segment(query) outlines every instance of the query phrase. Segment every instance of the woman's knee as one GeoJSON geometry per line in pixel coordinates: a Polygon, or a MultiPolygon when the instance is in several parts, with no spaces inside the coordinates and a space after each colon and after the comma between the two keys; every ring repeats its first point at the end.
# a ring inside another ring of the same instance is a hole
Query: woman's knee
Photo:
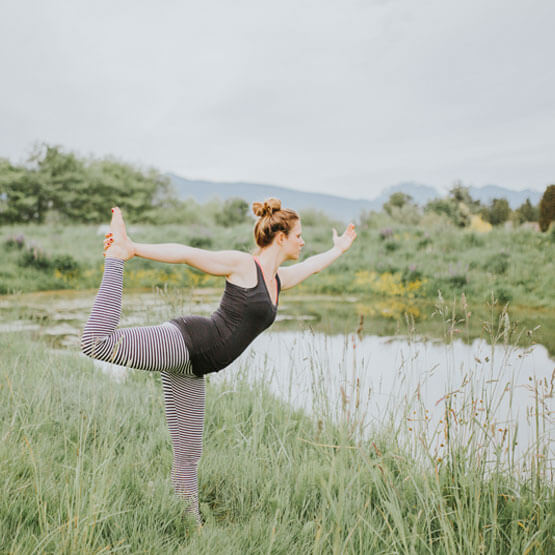
{"type": "Polygon", "coordinates": [[[99,338],[94,336],[94,334],[88,333],[87,334],[86,329],[81,338],[81,352],[87,356],[91,358],[98,359],[102,359],[107,346],[105,338],[99,338]]]}

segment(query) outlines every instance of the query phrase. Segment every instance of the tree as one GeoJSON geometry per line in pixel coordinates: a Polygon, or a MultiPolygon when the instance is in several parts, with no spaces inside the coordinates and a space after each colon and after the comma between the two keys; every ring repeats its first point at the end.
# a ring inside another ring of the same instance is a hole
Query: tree
{"type": "Polygon", "coordinates": [[[539,210],[537,206],[533,206],[529,198],[527,198],[525,202],[519,207],[515,211],[515,218],[517,222],[521,224],[525,222],[537,222],[539,215],[539,210]]]}
{"type": "Polygon", "coordinates": [[[410,204],[414,204],[412,196],[401,192],[395,192],[390,196],[388,201],[383,205],[383,209],[391,216],[393,212],[394,208],[402,209],[405,205],[410,204]]]}
{"type": "Polygon", "coordinates": [[[466,227],[470,225],[471,221],[471,216],[480,212],[481,204],[479,200],[475,200],[470,196],[469,188],[464,186],[458,181],[450,190],[448,196],[445,198],[434,199],[428,202],[425,207],[425,211],[431,211],[440,214],[446,214],[457,227],[466,227]]]}
{"type": "Polygon", "coordinates": [[[509,218],[511,211],[508,201],[504,198],[494,198],[491,202],[489,207],[488,214],[489,216],[488,221],[493,225],[499,225],[507,221],[509,218]]]}
{"type": "Polygon", "coordinates": [[[238,198],[231,198],[226,200],[220,212],[215,215],[216,223],[225,227],[231,227],[238,224],[246,222],[249,208],[248,204],[244,199],[238,198]]]}
{"type": "Polygon", "coordinates": [[[469,187],[463,186],[461,182],[456,182],[453,186],[449,191],[449,196],[453,201],[464,204],[467,208],[469,213],[474,214],[479,213],[481,206],[481,202],[472,198],[469,191],[469,187]]]}
{"type": "Polygon", "coordinates": [[[6,159],[0,159],[0,224],[5,224],[21,222],[30,223],[42,223],[47,207],[47,199],[39,177],[35,171],[28,171],[24,168],[14,166],[6,159]]]}
{"type": "Polygon", "coordinates": [[[123,208],[129,221],[147,221],[154,216],[154,210],[171,202],[169,179],[152,169],[145,170],[108,158],[100,160],[80,158],[73,153],[64,152],[61,146],[42,144],[35,148],[24,166],[14,166],[7,160],[0,159],[0,224],[20,222],[43,222],[46,214],[50,211],[72,222],[104,222],[110,212],[110,207],[116,204],[123,208]]]}
{"type": "Polygon", "coordinates": [[[539,205],[539,225],[542,232],[548,231],[551,222],[555,219],[555,185],[550,185],[546,188],[539,205]]]}

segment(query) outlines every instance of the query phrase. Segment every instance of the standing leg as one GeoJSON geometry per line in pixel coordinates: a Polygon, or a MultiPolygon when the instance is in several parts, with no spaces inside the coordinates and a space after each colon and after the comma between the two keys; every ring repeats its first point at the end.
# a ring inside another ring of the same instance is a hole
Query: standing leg
{"type": "Polygon", "coordinates": [[[165,402],[166,416],[173,446],[172,481],[177,495],[185,499],[188,504],[188,510],[200,522],[198,502],[198,485],[197,470],[202,451],[202,442],[205,402],[205,382],[204,377],[189,376],[166,372],[161,372],[165,402]]]}

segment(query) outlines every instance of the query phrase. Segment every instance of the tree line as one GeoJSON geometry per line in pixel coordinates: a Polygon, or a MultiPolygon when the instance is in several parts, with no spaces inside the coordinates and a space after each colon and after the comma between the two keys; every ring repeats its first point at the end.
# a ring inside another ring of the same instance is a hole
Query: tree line
{"type": "Polygon", "coordinates": [[[480,200],[474,199],[470,196],[469,188],[457,183],[450,190],[446,197],[431,200],[421,209],[414,201],[411,196],[402,192],[394,192],[382,207],[392,218],[405,221],[420,217],[422,213],[430,212],[446,216],[453,224],[459,227],[467,227],[471,224],[472,216],[478,216],[484,221],[494,226],[498,226],[508,221],[512,221],[517,224],[528,222],[538,222],[541,230],[546,232],[551,221],[555,220],[555,184],[547,187],[538,205],[533,205],[528,198],[516,210],[512,210],[506,198],[494,198],[487,204],[482,204],[480,200]]]}
{"type": "MultiPolygon", "coordinates": [[[[124,210],[128,221],[197,223],[209,217],[216,225],[229,226],[247,221],[250,217],[248,203],[242,199],[229,199],[222,203],[208,203],[201,211],[199,205],[191,200],[183,201],[176,198],[168,178],[152,168],[143,169],[111,158],[100,159],[79,157],[73,153],[64,151],[60,146],[42,144],[35,147],[25,162],[17,166],[4,158],[0,158],[0,224],[25,223],[43,223],[49,219],[79,223],[92,223],[105,222],[111,206],[117,204],[124,210]]],[[[468,227],[474,214],[493,225],[499,225],[511,219],[516,223],[537,222],[544,232],[555,218],[555,185],[548,186],[539,204],[535,207],[528,198],[520,207],[513,211],[505,198],[495,198],[487,206],[472,198],[467,187],[458,184],[451,188],[447,197],[432,199],[423,208],[423,212],[432,212],[446,216],[452,223],[460,227],[468,227]]],[[[422,209],[416,205],[411,196],[398,191],[392,195],[382,208],[392,217],[407,222],[421,214],[422,209]]]]}

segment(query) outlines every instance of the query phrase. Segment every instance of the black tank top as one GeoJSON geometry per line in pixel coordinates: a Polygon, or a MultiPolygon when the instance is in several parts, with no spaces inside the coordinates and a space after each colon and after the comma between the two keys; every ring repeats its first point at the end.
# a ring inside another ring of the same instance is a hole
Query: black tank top
{"type": "MultiPolygon", "coordinates": [[[[184,338],[192,364],[193,373],[198,376],[221,370],[235,360],[257,336],[275,321],[278,300],[273,304],[266,286],[262,270],[259,264],[255,259],[258,283],[253,288],[241,287],[226,280],[225,289],[218,308],[210,317],[186,316],[171,320],[180,330],[184,338]]],[[[280,279],[276,274],[278,297],[281,287],[280,279]]]]}

